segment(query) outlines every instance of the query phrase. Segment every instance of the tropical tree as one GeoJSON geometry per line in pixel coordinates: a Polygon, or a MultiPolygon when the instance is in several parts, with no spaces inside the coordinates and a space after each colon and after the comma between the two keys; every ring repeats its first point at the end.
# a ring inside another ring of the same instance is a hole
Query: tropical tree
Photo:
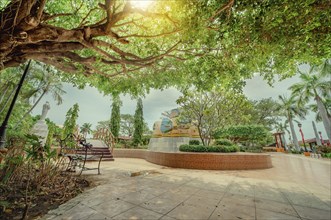
{"type": "MultiPolygon", "coordinates": [[[[316,112],[315,120],[318,122],[322,122],[322,118],[320,113],[319,113],[317,104],[316,103],[314,104],[310,104],[309,107],[313,112],[316,112]]],[[[328,117],[331,122],[331,97],[330,99],[326,98],[327,99],[322,100],[323,103],[327,112],[328,117]]]]}
{"type": "Polygon", "coordinates": [[[128,135],[126,136],[132,137],[132,136],[134,132],[134,127],[135,117],[133,115],[129,114],[121,114],[121,120],[120,133],[123,135],[128,135]]]}
{"type": "MultiPolygon", "coordinates": [[[[73,135],[77,132],[77,122],[79,110],[79,106],[76,102],[76,104],[68,110],[64,124],[62,136],[62,139],[64,139],[73,135]]],[[[68,147],[75,147],[76,145],[75,141],[70,138],[69,138],[66,143],[68,147]]]]}
{"type": "Polygon", "coordinates": [[[110,130],[110,120],[106,120],[104,121],[99,121],[97,124],[96,128],[97,130],[102,129],[106,129],[110,130]]]}
{"type": "Polygon", "coordinates": [[[84,0],[59,0],[55,1],[45,0],[6,0],[0,2],[0,69],[17,66],[29,59],[38,60],[71,74],[64,74],[72,81],[80,77],[87,76],[90,83],[107,93],[129,91],[133,93],[143,93],[151,87],[162,88],[170,85],[183,86],[190,84],[203,88],[207,88],[214,84],[224,83],[230,86],[233,82],[249,77],[258,72],[270,80],[276,74],[280,74],[283,79],[295,73],[293,63],[311,61],[315,62],[330,57],[330,34],[329,29],[330,19],[330,6],[324,1],[313,1],[305,0],[299,5],[296,1],[264,0],[253,1],[239,0],[187,1],[145,1],[152,2],[149,7],[143,8],[138,4],[144,1],[103,0],[88,1],[84,0]],[[306,48],[309,44],[309,50],[297,48],[306,48]]]}
{"type": "Polygon", "coordinates": [[[290,138],[290,131],[288,129],[288,122],[286,119],[286,121],[282,123],[282,122],[275,123],[277,124],[275,126],[276,132],[281,133],[281,138],[283,142],[286,149],[288,149],[287,143],[286,142],[285,133],[287,132],[289,135],[290,138]]]}
{"type": "Polygon", "coordinates": [[[290,87],[293,96],[298,98],[298,105],[304,105],[308,103],[311,99],[315,99],[318,109],[319,115],[322,119],[322,121],[328,137],[331,141],[331,122],[325,105],[322,101],[327,98],[330,99],[331,97],[331,76],[330,65],[329,61],[325,61],[325,63],[320,67],[314,66],[310,66],[308,72],[302,72],[299,68],[298,72],[300,75],[301,82],[294,84],[290,87]]]}
{"type": "Polygon", "coordinates": [[[262,125],[270,130],[278,123],[279,119],[280,116],[278,111],[276,110],[278,105],[277,101],[276,101],[271,98],[266,98],[264,99],[251,101],[253,105],[252,112],[250,113],[252,118],[251,119],[250,123],[262,125]]]}
{"type": "Polygon", "coordinates": [[[182,96],[179,97],[176,102],[181,106],[181,115],[191,120],[197,127],[200,138],[203,144],[208,146],[214,133],[218,129],[237,124],[244,124],[249,122],[251,118],[250,112],[252,105],[243,94],[239,91],[220,89],[216,89],[209,92],[205,92],[194,90],[188,90],[184,92],[182,96]]]}
{"type": "Polygon", "coordinates": [[[17,122],[16,126],[20,124],[21,121],[29,114],[33,111],[33,109],[37,106],[44,96],[50,93],[58,105],[62,103],[62,95],[66,93],[63,88],[59,74],[59,70],[58,72],[54,67],[38,62],[32,64],[30,71],[31,73],[29,79],[31,86],[31,88],[23,95],[23,99],[28,100],[33,99],[34,101],[29,110],[24,114],[19,122],[17,122]]]}
{"type": "Polygon", "coordinates": [[[142,138],[144,130],[144,125],[143,110],[143,106],[142,99],[140,98],[138,98],[137,104],[134,117],[134,128],[133,139],[133,143],[136,147],[137,146],[142,143],[142,138]]]}
{"type": "Polygon", "coordinates": [[[92,131],[92,124],[90,123],[84,123],[80,128],[80,132],[82,133],[84,138],[86,138],[87,134],[90,134],[92,131]]]}
{"type": "Polygon", "coordinates": [[[120,124],[121,120],[120,115],[120,108],[122,104],[122,103],[119,96],[118,95],[114,95],[113,98],[111,114],[110,123],[110,129],[116,140],[118,139],[120,128],[120,124]]]}
{"type": "Polygon", "coordinates": [[[279,98],[279,104],[280,104],[277,109],[286,118],[289,124],[293,141],[294,147],[295,145],[296,150],[300,151],[301,149],[299,146],[298,140],[294,129],[294,125],[293,122],[295,117],[297,116],[301,119],[304,119],[305,114],[306,116],[307,111],[306,109],[302,107],[297,105],[297,100],[293,97],[288,98],[280,95],[279,98]]]}

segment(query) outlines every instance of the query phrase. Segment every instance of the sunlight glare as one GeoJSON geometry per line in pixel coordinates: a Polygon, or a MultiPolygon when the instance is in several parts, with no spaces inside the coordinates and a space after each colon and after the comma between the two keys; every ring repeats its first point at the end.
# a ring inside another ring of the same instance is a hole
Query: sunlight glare
{"type": "Polygon", "coordinates": [[[132,0],[130,1],[132,6],[138,8],[142,9],[146,9],[153,1],[154,0],[132,0]]]}

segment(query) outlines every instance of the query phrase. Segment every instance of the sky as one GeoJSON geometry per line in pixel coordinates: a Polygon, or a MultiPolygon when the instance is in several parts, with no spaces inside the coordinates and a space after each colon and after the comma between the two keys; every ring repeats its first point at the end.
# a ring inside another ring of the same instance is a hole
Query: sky
{"type": "MultiPolygon", "coordinates": [[[[66,93],[63,97],[63,102],[60,106],[55,103],[50,95],[46,95],[41,101],[32,113],[34,115],[41,114],[43,104],[47,101],[49,102],[51,107],[47,115],[47,117],[59,125],[63,125],[66,113],[75,103],[79,103],[79,117],[77,122],[80,126],[84,123],[91,123],[94,129],[98,121],[108,120],[110,118],[111,108],[111,97],[102,95],[97,89],[91,87],[87,87],[83,90],[80,90],[74,87],[70,84],[64,84],[64,89],[66,93]]],[[[161,113],[177,107],[176,100],[181,94],[180,92],[173,88],[162,90],[152,90],[143,100],[144,119],[152,130],[153,123],[161,118],[161,113]]],[[[271,97],[277,100],[279,95],[285,95],[289,96],[290,92],[286,89],[291,85],[299,81],[297,76],[275,83],[272,88],[259,76],[255,76],[251,79],[247,80],[244,90],[245,95],[250,99],[254,100],[258,100],[271,97]]],[[[121,114],[134,114],[136,107],[136,100],[131,100],[130,96],[120,96],[123,103],[121,110],[121,114]]],[[[312,120],[314,120],[314,113],[306,116],[306,120],[302,121],[302,130],[305,136],[305,139],[314,138],[314,133],[312,127],[312,120]]],[[[326,137],[325,131],[323,127],[322,123],[316,123],[317,130],[322,132],[322,136],[326,137]]],[[[297,138],[301,140],[298,127],[296,126],[297,138]]]]}

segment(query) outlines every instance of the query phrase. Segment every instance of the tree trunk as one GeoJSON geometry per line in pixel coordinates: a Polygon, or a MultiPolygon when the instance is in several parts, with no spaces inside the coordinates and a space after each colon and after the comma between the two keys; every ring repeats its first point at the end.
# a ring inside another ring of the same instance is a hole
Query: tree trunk
{"type": "Polygon", "coordinates": [[[319,146],[322,146],[322,144],[319,136],[317,131],[316,126],[313,120],[312,123],[312,124],[315,136],[316,140],[316,144],[319,146]]]}
{"type": "Polygon", "coordinates": [[[323,124],[328,138],[331,143],[331,123],[328,117],[328,115],[324,105],[321,100],[321,98],[317,95],[315,98],[318,108],[320,114],[322,118],[323,124]]]}
{"type": "Polygon", "coordinates": [[[283,132],[281,135],[282,141],[284,145],[285,150],[288,150],[288,147],[285,139],[285,135],[283,132]]]}
{"type": "Polygon", "coordinates": [[[293,143],[297,151],[300,151],[301,149],[299,145],[298,141],[294,128],[293,122],[291,117],[289,115],[288,119],[290,127],[293,140],[293,143]]]}

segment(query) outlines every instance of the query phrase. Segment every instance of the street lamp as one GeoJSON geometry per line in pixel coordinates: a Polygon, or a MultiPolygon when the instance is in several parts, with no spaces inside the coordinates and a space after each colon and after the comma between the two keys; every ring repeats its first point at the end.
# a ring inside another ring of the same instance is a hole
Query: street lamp
{"type": "Polygon", "coordinates": [[[5,146],[6,132],[8,121],[12,112],[14,106],[17,98],[19,94],[21,88],[23,84],[23,82],[28,72],[28,71],[31,61],[29,61],[20,80],[14,96],[8,111],[3,122],[2,123],[0,127],[0,149],[3,149],[5,146]]]}
{"type": "Polygon", "coordinates": [[[324,142],[322,136],[322,132],[321,131],[317,132],[319,133],[321,141],[321,144],[324,145],[324,142]]]}
{"type": "Polygon", "coordinates": [[[307,150],[305,142],[303,133],[301,128],[302,126],[302,124],[300,123],[298,123],[299,130],[302,138],[302,141],[304,145],[305,152],[307,152],[307,150]]]}

